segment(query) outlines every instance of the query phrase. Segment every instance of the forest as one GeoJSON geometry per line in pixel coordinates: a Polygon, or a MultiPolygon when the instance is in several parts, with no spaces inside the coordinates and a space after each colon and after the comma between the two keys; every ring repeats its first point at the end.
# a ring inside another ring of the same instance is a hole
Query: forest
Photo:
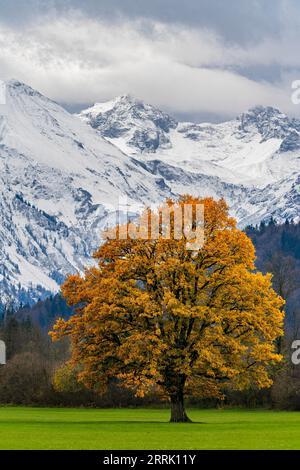
{"type": "MultiPolygon", "coordinates": [[[[68,320],[73,312],[61,295],[57,294],[32,306],[24,305],[15,310],[8,306],[3,310],[0,326],[1,337],[7,344],[7,365],[0,368],[0,402],[4,403],[33,405],[107,407],[150,405],[164,403],[154,394],[149,394],[142,398],[137,398],[129,391],[118,386],[117,381],[112,380],[107,392],[103,395],[90,391],[77,382],[76,376],[65,365],[70,355],[70,344],[67,338],[58,342],[52,342],[48,334],[58,316],[68,320]]],[[[300,410],[300,367],[291,363],[292,352],[291,345],[293,341],[299,339],[300,331],[300,224],[289,220],[279,225],[273,218],[255,227],[249,226],[244,230],[254,243],[256,251],[256,266],[259,271],[273,273],[272,284],[277,293],[285,299],[285,335],[278,341],[277,348],[279,353],[284,355],[285,360],[272,371],[273,386],[269,389],[258,390],[254,388],[241,392],[227,391],[224,400],[189,397],[189,404],[211,407],[222,404],[231,406],[264,407],[300,410]]]]}

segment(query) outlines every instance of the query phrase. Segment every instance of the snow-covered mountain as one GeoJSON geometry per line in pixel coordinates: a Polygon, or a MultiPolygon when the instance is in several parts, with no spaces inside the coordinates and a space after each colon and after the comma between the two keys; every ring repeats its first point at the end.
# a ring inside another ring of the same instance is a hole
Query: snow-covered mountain
{"type": "Polygon", "coordinates": [[[23,301],[40,297],[48,292],[57,290],[64,276],[69,272],[80,271],[90,262],[92,253],[99,243],[101,230],[110,216],[111,205],[117,203],[118,195],[127,196],[130,201],[155,201],[170,194],[170,190],[162,184],[161,178],[149,172],[110,143],[99,137],[93,130],[55,103],[29,87],[17,81],[11,81],[6,84],[6,104],[4,113],[0,118],[0,299],[3,303],[8,296],[16,297],[23,301]]]}
{"type": "MultiPolygon", "coordinates": [[[[219,124],[178,122],[159,110],[128,95],[124,95],[106,103],[99,103],[81,112],[78,117],[125,153],[137,159],[147,168],[155,168],[158,175],[165,176],[161,170],[166,166],[171,169],[174,176],[171,187],[177,193],[175,178],[179,183],[184,181],[183,172],[191,181],[201,174],[216,180],[214,188],[225,185],[224,196],[231,206],[232,213],[237,217],[241,226],[274,216],[280,221],[289,218],[299,219],[300,130],[300,120],[290,118],[275,108],[258,106],[252,109],[233,120],[219,124]],[[144,143],[140,140],[144,135],[144,143]]],[[[196,192],[207,194],[211,189],[211,184],[206,187],[194,186],[196,192]]]]}
{"type": "Polygon", "coordinates": [[[25,302],[35,300],[59,289],[60,284],[67,273],[80,271],[91,262],[91,255],[100,242],[102,228],[113,220],[113,215],[119,196],[126,196],[131,203],[155,203],[167,197],[187,193],[225,197],[241,226],[273,216],[281,220],[287,217],[297,218],[300,198],[300,150],[299,146],[300,122],[289,118],[273,108],[256,108],[234,120],[223,124],[207,124],[179,123],[167,114],[127,95],[94,106],[77,115],[70,114],[60,106],[26,85],[14,80],[6,84],[7,103],[0,121],[0,299],[4,303],[10,298],[25,302]]]}
{"type": "Polygon", "coordinates": [[[155,158],[195,173],[203,172],[208,175],[217,176],[228,182],[257,187],[263,187],[299,171],[300,139],[300,120],[290,119],[278,110],[271,107],[264,108],[259,106],[250,110],[232,121],[219,124],[201,123],[179,123],[161,111],[125,94],[107,103],[99,103],[79,114],[80,119],[88,123],[104,137],[118,147],[125,153],[146,161],[155,158]]]}

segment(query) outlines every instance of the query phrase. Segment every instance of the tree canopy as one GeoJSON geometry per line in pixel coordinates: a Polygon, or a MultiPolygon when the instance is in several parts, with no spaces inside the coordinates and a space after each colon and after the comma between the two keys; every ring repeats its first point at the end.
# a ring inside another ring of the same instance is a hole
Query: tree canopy
{"type": "Polygon", "coordinates": [[[171,402],[171,421],[188,421],[184,406],[184,397],[191,392],[200,396],[221,396],[225,386],[240,389],[255,385],[260,388],[269,387],[272,383],[269,373],[271,365],[281,360],[275,349],[275,340],[283,334],[283,301],[271,287],[271,274],[264,275],[256,271],[254,266],[255,256],[253,244],[246,234],[237,228],[235,220],[229,217],[225,200],[216,201],[211,198],[202,199],[186,196],[177,201],[168,201],[167,205],[171,210],[189,204],[195,208],[198,204],[204,207],[204,243],[201,248],[187,249],[187,235],[183,233],[179,239],[172,229],[168,239],[161,234],[155,239],[147,238],[107,239],[94,254],[99,266],[86,269],[84,276],[70,275],[61,289],[69,304],[76,307],[76,313],[68,320],[58,319],[51,334],[54,340],[70,335],[72,343],[72,353],[71,364],[78,369],[79,380],[89,387],[103,392],[111,379],[117,379],[141,396],[154,388],[171,402]]]}

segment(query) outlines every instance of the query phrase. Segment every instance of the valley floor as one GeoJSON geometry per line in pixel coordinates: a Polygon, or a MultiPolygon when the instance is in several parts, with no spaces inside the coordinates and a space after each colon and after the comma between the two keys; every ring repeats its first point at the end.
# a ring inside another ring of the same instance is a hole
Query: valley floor
{"type": "Polygon", "coordinates": [[[169,414],[168,410],[146,409],[80,409],[13,407],[0,407],[0,449],[104,449],[109,450],[118,449],[127,450],[144,449],[149,450],[188,449],[300,449],[300,412],[291,412],[232,410],[190,410],[189,414],[195,423],[189,424],[168,424],[169,414]]]}

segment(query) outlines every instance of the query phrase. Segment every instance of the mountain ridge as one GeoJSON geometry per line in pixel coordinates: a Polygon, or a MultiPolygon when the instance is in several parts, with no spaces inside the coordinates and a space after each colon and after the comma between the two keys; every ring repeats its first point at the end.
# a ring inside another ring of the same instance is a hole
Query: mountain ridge
{"type": "MultiPolygon", "coordinates": [[[[109,102],[110,106],[106,108],[106,103],[97,104],[78,114],[80,119],[89,124],[108,140],[113,143],[125,153],[146,158],[152,158],[152,153],[158,154],[160,159],[198,172],[203,171],[222,178],[229,182],[235,182],[249,186],[267,185],[270,181],[270,165],[267,157],[272,158],[277,154],[293,152],[300,149],[300,120],[290,118],[276,108],[259,106],[253,107],[233,120],[218,124],[179,122],[163,112],[163,120],[159,119],[162,111],[150,105],[146,105],[140,100],[125,95],[109,102]],[[247,162],[250,152],[252,158],[250,176],[247,162]],[[124,118],[124,109],[130,109],[129,119],[124,118]],[[140,114],[144,112],[144,120],[140,119],[140,114]],[[143,142],[138,138],[144,136],[143,142]],[[119,131],[114,134],[115,129],[119,131]]],[[[278,180],[274,175],[273,181],[278,180]]]]}
{"type": "Polygon", "coordinates": [[[68,273],[77,272],[82,273],[85,267],[92,263],[92,254],[101,241],[101,230],[108,224],[114,223],[115,217],[119,212],[118,197],[127,197],[130,204],[151,204],[185,193],[203,196],[224,197],[241,227],[251,223],[257,223],[272,216],[282,221],[286,218],[297,219],[300,196],[298,139],[300,124],[272,108],[257,108],[234,120],[221,124],[195,123],[181,123],[164,112],[129,95],[125,95],[74,115],[32,88],[16,80],[7,82],[7,103],[0,121],[0,303],[4,304],[11,301],[31,303],[58,291],[61,283],[68,273]]]}

